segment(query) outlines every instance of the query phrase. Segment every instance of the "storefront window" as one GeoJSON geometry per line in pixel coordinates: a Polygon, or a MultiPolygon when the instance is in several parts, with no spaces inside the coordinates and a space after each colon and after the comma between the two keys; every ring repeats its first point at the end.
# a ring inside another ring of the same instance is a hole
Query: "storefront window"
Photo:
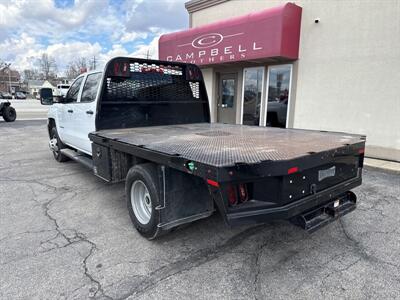
{"type": "Polygon", "coordinates": [[[244,70],[243,100],[243,124],[248,125],[259,125],[260,121],[260,111],[262,95],[262,87],[264,67],[260,68],[249,68],[244,70]]]}
{"type": "Polygon", "coordinates": [[[268,91],[267,98],[268,96],[267,111],[267,118],[266,125],[273,127],[286,127],[287,112],[288,106],[290,88],[291,72],[291,65],[287,65],[283,66],[272,66],[268,68],[268,91]]]}

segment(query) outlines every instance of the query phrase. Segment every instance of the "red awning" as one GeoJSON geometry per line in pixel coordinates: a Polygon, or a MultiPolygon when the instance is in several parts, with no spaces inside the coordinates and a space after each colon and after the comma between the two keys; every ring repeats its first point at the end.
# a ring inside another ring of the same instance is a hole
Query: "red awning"
{"type": "Polygon", "coordinates": [[[159,41],[159,60],[190,62],[200,65],[206,65],[253,60],[264,60],[274,58],[280,58],[293,60],[298,58],[301,17],[302,8],[290,2],[284,5],[241,16],[178,32],[162,35],[159,41]]]}

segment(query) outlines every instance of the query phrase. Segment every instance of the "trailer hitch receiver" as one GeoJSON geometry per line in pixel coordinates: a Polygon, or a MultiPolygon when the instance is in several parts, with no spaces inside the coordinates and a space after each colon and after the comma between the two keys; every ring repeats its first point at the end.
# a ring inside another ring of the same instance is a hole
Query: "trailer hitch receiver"
{"type": "Polygon", "coordinates": [[[313,208],[290,219],[292,223],[304,229],[308,232],[311,233],[352,211],[356,208],[356,196],[353,192],[349,191],[331,201],[322,205],[313,208]]]}

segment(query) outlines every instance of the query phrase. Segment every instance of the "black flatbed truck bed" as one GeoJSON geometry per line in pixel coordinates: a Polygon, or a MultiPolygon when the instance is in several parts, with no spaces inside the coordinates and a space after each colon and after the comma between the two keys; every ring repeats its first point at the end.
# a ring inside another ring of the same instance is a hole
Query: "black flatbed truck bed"
{"type": "Polygon", "coordinates": [[[227,171],[255,167],[251,173],[257,172],[257,176],[273,176],[285,174],[290,166],[296,166],[301,170],[320,165],[331,160],[336,157],[352,154],[357,155],[364,149],[365,140],[364,136],[341,133],[315,131],[311,130],[287,129],[213,123],[199,123],[197,124],[188,124],[103,130],[92,133],[90,137],[92,141],[118,149],[128,151],[133,154],[185,171],[190,171],[187,166],[189,162],[195,163],[196,167],[191,173],[206,179],[212,179],[220,182],[232,180],[232,175],[227,176],[227,171]]]}
{"type": "Polygon", "coordinates": [[[288,219],[311,232],[356,208],[356,195],[349,190],[361,184],[365,142],[365,136],[340,133],[211,123],[209,105],[203,78],[200,70],[196,65],[121,57],[112,59],[106,66],[97,99],[95,132],[88,134],[92,144],[93,171],[96,175],[109,182],[125,181],[128,210],[134,226],[145,237],[152,239],[176,226],[210,216],[217,208],[228,225],[261,223],[276,219],[288,219]]]}
{"type": "MultiPolygon", "coordinates": [[[[123,153],[201,178],[207,183],[214,200],[227,223],[233,225],[257,223],[278,219],[291,220],[311,232],[342,215],[355,209],[355,195],[348,191],[361,184],[361,172],[365,141],[365,136],[341,133],[222,124],[216,123],[199,123],[162,126],[101,130],[89,135],[95,145],[101,145],[103,149],[111,149],[116,153],[123,153]],[[226,200],[229,185],[243,183],[252,186],[252,197],[240,205],[229,207],[226,200]],[[318,179],[319,172],[335,168],[335,175],[318,179]],[[261,196],[265,192],[275,194],[269,201],[254,198],[256,193],[261,196]],[[333,208],[335,200],[342,203],[337,207],[333,208]],[[331,211],[331,215],[326,214],[331,211]]],[[[168,229],[188,220],[188,215],[179,220],[162,224],[168,229]]],[[[192,214],[193,220],[209,216],[212,211],[192,214]]],[[[112,172],[108,172],[109,176],[103,179],[113,181],[112,172]]]]}

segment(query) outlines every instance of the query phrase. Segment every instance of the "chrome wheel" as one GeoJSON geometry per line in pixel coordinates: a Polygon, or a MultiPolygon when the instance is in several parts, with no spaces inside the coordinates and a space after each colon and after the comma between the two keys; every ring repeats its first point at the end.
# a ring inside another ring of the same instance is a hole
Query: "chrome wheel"
{"type": "Polygon", "coordinates": [[[57,137],[55,136],[54,135],[52,139],[50,139],[49,144],[50,149],[54,152],[57,153],[58,153],[59,150],[58,145],[57,137]]]}
{"type": "Polygon", "coordinates": [[[133,211],[137,219],[140,223],[144,225],[149,223],[151,217],[152,209],[151,197],[147,188],[145,184],[140,180],[136,180],[131,187],[131,203],[133,211]]]}

